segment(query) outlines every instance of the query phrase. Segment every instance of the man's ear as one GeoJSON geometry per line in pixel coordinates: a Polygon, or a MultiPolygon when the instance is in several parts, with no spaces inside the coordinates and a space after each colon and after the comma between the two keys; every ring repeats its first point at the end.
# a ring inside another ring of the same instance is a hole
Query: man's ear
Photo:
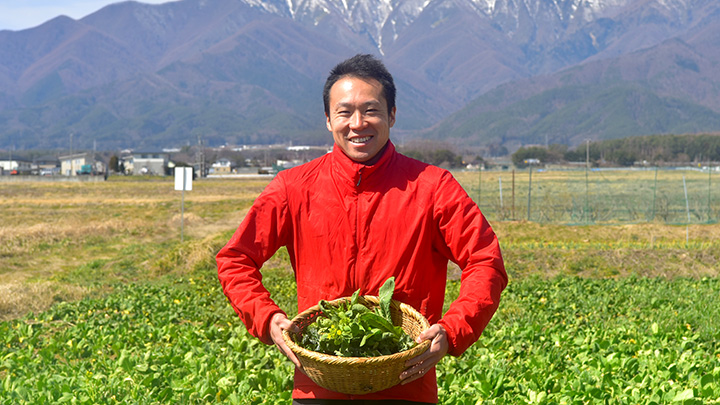
{"type": "Polygon", "coordinates": [[[326,126],[329,131],[332,132],[332,126],[330,120],[330,118],[326,112],[326,126]]]}
{"type": "Polygon", "coordinates": [[[396,107],[393,107],[389,113],[388,121],[389,123],[389,127],[393,127],[393,126],[395,122],[396,111],[396,107]]]}

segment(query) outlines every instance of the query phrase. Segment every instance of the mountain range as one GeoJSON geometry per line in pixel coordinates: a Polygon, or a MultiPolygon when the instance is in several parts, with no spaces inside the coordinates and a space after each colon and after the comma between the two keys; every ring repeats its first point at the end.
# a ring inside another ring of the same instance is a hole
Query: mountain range
{"type": "Polygon", "coordinates": [[[573,146],[591,140],[661,133],[690,133],[720,130],[720,2],[709,0],[182,0],[153,6],[131,1],[111,4],[77,21],[61,15],[36,27],[19,31],[0,31],[0,148],[26,149],[71,147],[104,149],[177,147],[201,142],[206,145],[275,143],[324,144],[331,142],[323,121],[321,89],[328,71],[341,59],[360,53],[373,53],[382,58],[395,78],[398,89],[398,120],[393,132],[403,139],[438,139],[464,147],[507,150],[530,144],[564,143],[573,146]]]}

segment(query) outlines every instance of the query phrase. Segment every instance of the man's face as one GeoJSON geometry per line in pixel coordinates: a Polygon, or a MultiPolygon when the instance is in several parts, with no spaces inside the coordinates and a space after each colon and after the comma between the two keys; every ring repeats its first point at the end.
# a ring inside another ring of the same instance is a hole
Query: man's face
{"type": "Polygon", "coordinates": [[[348,157],[357,162],[368,163],[378,154],[388,141],[390,128],[395,124],[395,108],[389,111],[383,93],[382,85],[376,79],[365,79],[354,77],[344,77],[337,81],[331,88],[329,92],[329,116],[327,116],[327,129],[333,133],[334,141],[344,152],[348,157]]]}

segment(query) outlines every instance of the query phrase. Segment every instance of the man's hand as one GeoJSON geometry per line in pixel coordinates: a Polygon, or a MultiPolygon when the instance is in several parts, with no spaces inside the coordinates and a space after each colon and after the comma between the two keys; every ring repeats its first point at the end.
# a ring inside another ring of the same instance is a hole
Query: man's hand
{"type": "Polygon", "coordinates": [[[304,373],[302,366],[297,358],[286,344],[283,338],[282,333],[283,330],[289,330],[296,333],[301,332],[298,326],[293,324],[283,313],[277,312],[279,313],[274,314],[269,325],[269,330],[271,338],[277,347],[289,360],[293,362],[298,369],[304,373]]]}
{"type": "Polygon", "coordinates": [[[443,326],[436,324],[424,331],[415,339],[419,343],[425,340],[431,340],[431,346],[426,352],[409,360],[406,364],[407,369],[400,375],[401,384],[406,384],[424,376],[430,370],[446,355],[449,349],[449,345],[446,332],[443,326]]]}

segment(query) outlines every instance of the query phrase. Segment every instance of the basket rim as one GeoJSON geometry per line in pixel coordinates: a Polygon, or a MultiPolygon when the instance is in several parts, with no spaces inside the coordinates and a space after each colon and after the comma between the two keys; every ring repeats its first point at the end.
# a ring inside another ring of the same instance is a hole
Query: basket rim
{"type": "MultiPolygon", "coordinates": [[[[346,357],[327,354],[314,351],[305,348],[297,344],[290,335],[294,333],[286,329],[282,331],[283,339],[290,350],[296,355],[324,362],[336,364],[372,364],[388,362],[406,358],[411,358],[419,355],[429,349],[431,343],[430,340],[425,340],[412,348],[404,351],[388,355],[368,357],[346,357]]],[[[398,306],[398,309],[403,310],[409,313],[420,322],[424,330],[430,327],[428,320],[421,313],[411,306],[402,302],[392,299],[392,304],[398,306]]],[[[318,303],[295,316],[291,321],[295,325],[300,327],[297,322],[321,310],[318,303]]],[[[358,297],[375,305],[379,304],[379,297],[370,295],[367,295],[358,297]]],[[[351,299],[351,297],[343,297],[327,301],[329,305],[338,305],[351,299]]]]}

